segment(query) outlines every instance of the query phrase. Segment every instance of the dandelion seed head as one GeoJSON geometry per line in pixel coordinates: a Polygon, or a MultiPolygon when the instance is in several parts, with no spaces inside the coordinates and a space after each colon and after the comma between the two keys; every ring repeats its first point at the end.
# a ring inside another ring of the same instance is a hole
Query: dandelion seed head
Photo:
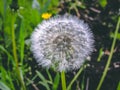
{"type": "Polygon", "coordinates": [[[77,17],[73,16],[69,16],[63,15],[65,16],[59,16],[53,17],[48,20],[43,21],[42,23],[37,26],[31,36],[31,49],[39,65],[46,68],[54,68],[54,70],[59,71],[69,71],[77,69],[81,67],[81,66],[85,61],[86,57],[90,55],[93,50],[93,46],[94,40],[92,32],[91,32],[89,27],[83,20],[79,20],[77,17]]]}

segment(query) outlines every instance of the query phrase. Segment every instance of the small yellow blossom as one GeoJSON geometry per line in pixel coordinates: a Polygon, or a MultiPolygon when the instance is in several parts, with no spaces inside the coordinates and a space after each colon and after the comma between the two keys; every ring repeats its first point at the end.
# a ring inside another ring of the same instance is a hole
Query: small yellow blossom
{"type": "Polygon", "coordinates": [[[42,16],[43,19],[49,19],[52,15],[53,14],[47,13],[43,13],[42,16]]]}

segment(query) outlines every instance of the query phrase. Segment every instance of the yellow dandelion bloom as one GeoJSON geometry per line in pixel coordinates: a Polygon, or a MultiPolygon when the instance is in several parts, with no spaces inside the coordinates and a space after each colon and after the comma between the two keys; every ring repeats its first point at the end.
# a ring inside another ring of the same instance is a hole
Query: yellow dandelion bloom
{"type": "Polygon", "coordinates": [[[42,16],[43,19],[49,19],[52,15],[53,14],[47,13],[43,13],[42,16]]]}

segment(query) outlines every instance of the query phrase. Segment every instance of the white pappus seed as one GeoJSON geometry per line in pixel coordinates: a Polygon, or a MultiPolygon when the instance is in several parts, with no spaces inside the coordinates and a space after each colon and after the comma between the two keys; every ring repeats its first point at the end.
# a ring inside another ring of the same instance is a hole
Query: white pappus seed
{"type": "Polygon", "coordinates": [[[93,36],[92,32],[91,32],[89,27],[84,21],[79,19],[75,16],[70,16],[64,15],[62,16],[57,16],[53,17],[48,20],[45,20],[40,24],[36,27],[31,36],[31,50],[33,53],[39,65],[46,68],[54,68],[54,70],[59,71],[69,71],[77,69],[81,67],[85,60],[85,58],[89,56],[93,50],[94,37],[93,36]]]}

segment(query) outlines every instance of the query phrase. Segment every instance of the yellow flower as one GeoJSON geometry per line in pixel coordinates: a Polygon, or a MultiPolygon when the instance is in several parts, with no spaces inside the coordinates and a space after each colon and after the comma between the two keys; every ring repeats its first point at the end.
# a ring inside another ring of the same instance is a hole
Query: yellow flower
{"type": "Polygon", "coordinates": [[[42,16],[43,19],[49,19],[52,15],[53,14],[47,13],[43,13],[42,16]]]}

